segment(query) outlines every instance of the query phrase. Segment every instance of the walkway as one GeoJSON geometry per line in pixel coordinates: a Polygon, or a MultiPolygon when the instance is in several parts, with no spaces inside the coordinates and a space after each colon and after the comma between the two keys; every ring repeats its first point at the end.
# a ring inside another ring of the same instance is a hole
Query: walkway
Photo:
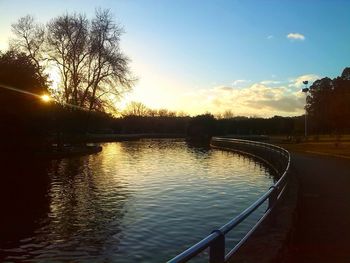
{"type": "Polygon", "coordinates": [[[311,155],[299,153],[292,153],[292,163],[300,183],[296,228],[291,246],[289,255],[284,262],[313,263],[325,262],[340,263],[350,262],[350,160],[328,157],[317,155],[311,155]]]}

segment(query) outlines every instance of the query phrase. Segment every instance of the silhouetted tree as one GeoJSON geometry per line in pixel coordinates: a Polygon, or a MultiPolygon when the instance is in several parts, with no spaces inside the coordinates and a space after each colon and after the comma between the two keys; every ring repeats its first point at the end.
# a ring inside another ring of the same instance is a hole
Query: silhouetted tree
{"type": "Polygon", "coordinates": [[[350,67],[348,67],[344,69],[341,76],[341,79],[346,80],[350,80],[350,67]]]}
{"type": "Polygon", "coordinates": [[[205,141],[210,140],[213,135],[217,134],[217,122],[213,115],[209,114],[202,114],[204,115],[199,115],[192,118],[189,123],[188,127],[187,132],[188,137],[192,140],[196,140],[205,141]]]}
{"type": "Polygon", "coordinates": [[[16,37],[10,40],[10,45],[11,49],[16,51],[26,53],[38,70],[38,74],[43,75],[44,68],[42,64],[44,59],[43,55],[43,51],[45,38],[45,28],[40,25],[35,23],[33,16],[28,15],[19,19],[16,23],[12,25],[12,31],[16,37]]]}
{"type": "Polygon", "coordinates": [[[150,109],[145,105],[142,103],[133,101],[129,103],[126,108],[122,114],[124,116],[137,116],[139,117],[144,116],[149,116],[150,113],[152,113],[150,109]]]}
{"type": "Polygon", "coordinates": [[[316,129],[321,131],[326,131],[330,130],[331,126],[331,99],[334,99],[333,94],[334,92],[332,80],[329,78],[322,78],[324,79],[316,80],[310,88],[310,94],[307,98],[307,106],[306,106],[309,119],[312,118],[312,122],[316,129]]]}
{"type": "Polygon", "coordinates": [[[222,115],[221,117],[225,119],[230,119],[234,117],[234,113],[230,110],[226,110],[222,115]]]}
{"type": "Polygon", "coordinates": [[[176,116],[176,112],[165,109],[159,109],[157,112],[157,116],[162,117],[174,117],[176,116]]]}
{"type": "Polygon", "coordinates": [[[14,51],[9,51],[4,54],[0,53],[0,114],[1,125],[0,134],[1,145],[9,150],[14,149],[14,145],[22,149],[36,146],[43,143],[43,139],[42,135],[46,133],[48,128],[48,110],[49,105],[45,105],[40,99],[32,94],[42,94],[47,92],[48,85],[47,78],[41,74],[37,65],[32,61],[30,57],[22,53],[18,53],[14,51]],[[14,88],[17,90],[10,90],[14,88]]]}
{"type": "Polygon", "coordinates": [[[310,125],[315,133],[329,133],[350,132],[350,68],[345,68],[341,76],[334,79],[324,78],[315,81],[310,87],[310,94],[307,98],[307,103],[306,107],[310,121],[310,125]]]}
{"type": "Polygon", "coordinates": [[[38,67],[43,67],[43,61],[47,61],[46,67],[53,67],[59,70],[61,78],[61,93],[58,93],[59,99],[66,103],[72,104],[92,110],[107,110],[114,107],[114,102],[120,97],[122,93],[130,89],[134,80],[132,77],[128,65],[130,60],[120,51],[120,39],[123,32],[122,28],[115,23],[114,19],[109,10],[103,10],[97,9],[94,18],[90,20],[83,15],[79,14],[64,14],[53,19],[47,24],[46,28],[35,23],[32,17],[28,16],[22,18],[12,26],[16,37],[12,41],[12,45],[22,51],[27,53],[29,56],[38,67]]]}
{"type": "MultiPolygon", "coordinates": [[[[0,52],[0,83],[6,85],[19,89],[19,90],[31,92],[36,94],[40,94],[47,93],[48,87],[48,83],[47,76],[40,73],[40,68],[37,64],[32,61],[31,57],[13,50],[3,53],[0,52]]],[[[18,98],[21,95],[16,94],[18,98]]]]}

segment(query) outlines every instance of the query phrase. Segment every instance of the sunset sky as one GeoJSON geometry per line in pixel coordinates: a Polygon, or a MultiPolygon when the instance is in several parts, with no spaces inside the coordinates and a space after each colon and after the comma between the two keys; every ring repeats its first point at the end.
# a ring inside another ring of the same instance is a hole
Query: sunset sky
{"type": "Polygon", "coordinates": [[[67,11],[83,13],[92,18],[96,7],[109,8],[126,31],[121,40],[122,49],[131,59],[131,68],[135,76],[139,79],[132,93],[128,94],[119,106],[123,107],[128,101],[139,101],[152,108],[166,108],[172,110],[188,112],[193,115],[206,112],[221,113],[230,109],[235,115],[258,116],[292,116],[302,114],[305,97],[300,90],[303,80],[311,81],[324,76],[335,77],[341,74],[342,69],[350,65],[350,1],[325,1],[319,0],[297,1],[247,0],[243,1],[163,0],[156,1],[146,0],[85,1],[57,0],[52,1],[0,0],[0,50],[6,50],[11,31],[10,27],[18,18],[30,13],[40,22],[46,23],[52,18],[67,11]]]}

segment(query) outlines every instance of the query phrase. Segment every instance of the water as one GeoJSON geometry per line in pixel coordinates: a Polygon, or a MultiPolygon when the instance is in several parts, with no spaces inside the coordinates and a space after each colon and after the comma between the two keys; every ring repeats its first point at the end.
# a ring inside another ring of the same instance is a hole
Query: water
{"type": "MultiPolygon", "coordinates": [[[[22,185],[18,179],[8,179],[17,184],[16,193],[7,189],[7,206],[0,251],[3,260],[14,261],[56,262],[65,261],[96,262],[163,262],[173,257],[234,217],[259,197],[274,182],[268,171],[264,166],[248,158],[228,152],[190,146],[180,140],[143,140],[139,141],[102,144],[104,150],[99,154],[75,158],[50,161],[36,160],[10,168],[21,176],[22,185]]],[[[229,248],[250,228],[263,209],[255,214],[226,239],[229,248]]]]}

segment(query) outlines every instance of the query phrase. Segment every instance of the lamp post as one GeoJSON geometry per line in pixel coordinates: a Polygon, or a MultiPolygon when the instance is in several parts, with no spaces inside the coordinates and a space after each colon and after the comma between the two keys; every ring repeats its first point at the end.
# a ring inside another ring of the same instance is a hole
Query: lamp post
{"type": "Polygon", "coordinates": [[[305,100],[305,129],[304,127],[305,134],[305,138],[307,138],[307,111],[306,107],[307,99],[307,93],[309,90],[308,86],[307,88],[308,83],[307,79],[306,81],[303,81],[303,84],[306,86],[302,89],[302,93],[303,91],[306,95],[305,100]]]}

